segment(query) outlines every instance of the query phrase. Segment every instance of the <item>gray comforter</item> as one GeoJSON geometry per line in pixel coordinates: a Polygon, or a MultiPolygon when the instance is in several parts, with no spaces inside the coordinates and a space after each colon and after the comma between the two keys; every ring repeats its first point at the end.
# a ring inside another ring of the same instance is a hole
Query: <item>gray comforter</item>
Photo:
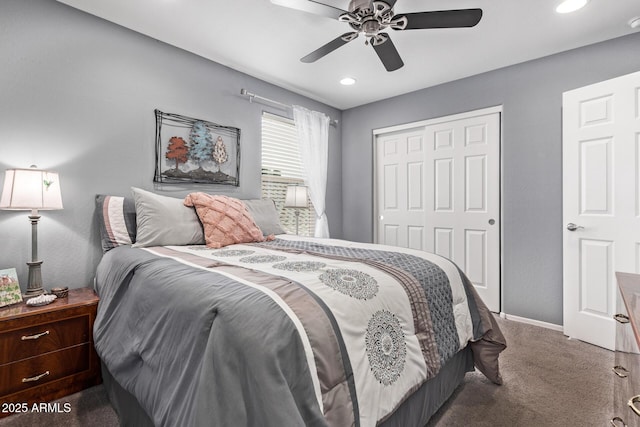
{"type": "Polygon", "coordinates": [[[94,342],[101,360],[120,385],[135,396],[157,426],[321,426],[374,425],[387,418],[415,389],[438,373],[439,367],[469,342],[473,348],[477,367],[496,383],[501,382],[496,358],[506,344],[492,317],[464,276],[443,261],[428,259],[403,251],[344,244],[335,245],[287,239],[262,244],[236,245],[215,251],[200,247],[164,247],[141,249],[118,247],[105,254],[96,272],[96,289],[101,299],[94,328],[94,342]],[[459,291],[449,282],[461,282],[459,291]]]}

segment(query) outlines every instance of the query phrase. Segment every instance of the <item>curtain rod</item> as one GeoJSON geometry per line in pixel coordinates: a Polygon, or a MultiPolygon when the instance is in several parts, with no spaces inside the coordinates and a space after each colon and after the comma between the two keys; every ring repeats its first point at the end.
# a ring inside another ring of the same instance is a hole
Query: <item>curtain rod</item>
{"type": "MultiPolygon", "coordinates": [[[[248,97],[250,103],[255,99],[260,100],[274,105],[281,108],[286,109],[292,109],[294,106],[287,104],[264,97],[248,91],[246,89],[242,88],[240,91],[240,95],[248,97]]],[[[339,120],[331,119],[330,117],[330,125],[337,126],[339,120]]]]}

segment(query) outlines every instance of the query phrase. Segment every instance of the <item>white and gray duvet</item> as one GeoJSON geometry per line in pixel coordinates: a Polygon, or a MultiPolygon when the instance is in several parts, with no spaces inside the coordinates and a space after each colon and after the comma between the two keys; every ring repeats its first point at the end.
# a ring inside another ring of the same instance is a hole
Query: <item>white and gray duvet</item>
{"type": "Polygon", "coordinates": [[[504,339],[492,317],[465,277],[452,262],[434,255],[407,249],[334,240],[279,236],[275,241],[210,249],[203,246],[176,246],[136,249],[121,246],[106,253],[96,272],[96,289],[101,299],[94,328],[94,342],[100,358],[115,380],[137,399],[156,426],[232,426],[249,425],[272,426],[375,426],[389,417],[421,385],[438,374],[441,367],[465,346],[471,344],[476,364],[495,383],[501,382],[496,358],[505,347],[504,339]]]}

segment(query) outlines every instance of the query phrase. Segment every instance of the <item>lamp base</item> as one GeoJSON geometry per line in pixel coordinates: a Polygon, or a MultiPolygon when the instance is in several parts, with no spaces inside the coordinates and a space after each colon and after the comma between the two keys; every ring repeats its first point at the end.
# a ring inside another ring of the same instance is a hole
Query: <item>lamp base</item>
{"type": "Polygon", "coordinates": [[[29,268],[28,277],[27,292],[23,295],[26,297],[34,297],[40,295],[44,293],[44,289],[42,287],[41,266],[44,261],[34,261],[30,262],[26,262],[29,268]]]}

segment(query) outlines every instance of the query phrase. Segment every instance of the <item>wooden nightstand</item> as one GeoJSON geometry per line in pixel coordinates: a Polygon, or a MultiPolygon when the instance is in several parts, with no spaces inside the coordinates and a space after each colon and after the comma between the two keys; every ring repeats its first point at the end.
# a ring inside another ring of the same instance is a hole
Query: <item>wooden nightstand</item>
{"type": "MultiPolygon", "coordinates": [[[[70,290],[67,298],[57,299],[51,304],[39,307],[30,307],[23,303],[0,308],[0,403],[4,406],[9,403],[22,404],[46,403],[89,387],[101,383],[100,363],[94,348],[92,333],[99,299],[91,288],[81,288],[70,290]]],[[[0,418],[11,414],[1,411],[0,418]]]]}

